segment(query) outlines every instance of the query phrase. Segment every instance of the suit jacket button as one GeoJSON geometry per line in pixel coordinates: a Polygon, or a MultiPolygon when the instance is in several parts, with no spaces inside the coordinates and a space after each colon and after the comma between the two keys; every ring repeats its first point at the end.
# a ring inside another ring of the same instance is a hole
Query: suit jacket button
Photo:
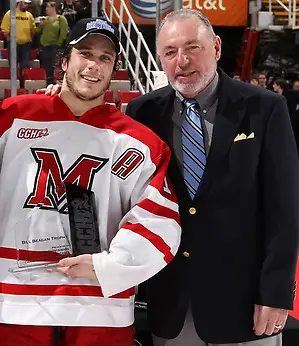
{"type": "Polygon", "coordinates": [[[192,207],[190,208],[189,209],[189,214],[194,215],[196,212],[196,208],[192,207]]]}
{"type": "Polygon", "coordinates": [[[189,256],[190,258],[190,253],[186,251],[184,252],[183,253],[184,257],[188,258],[189,256]]]}

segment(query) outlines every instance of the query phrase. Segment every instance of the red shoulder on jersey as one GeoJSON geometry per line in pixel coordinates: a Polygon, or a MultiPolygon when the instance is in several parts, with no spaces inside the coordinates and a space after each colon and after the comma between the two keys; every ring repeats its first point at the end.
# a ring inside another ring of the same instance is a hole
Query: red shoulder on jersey
{"type": "Polygon", "coordinates": [[[136,139],[146,145],[150,150],[150,155],[152,161],[155,165],[164,151],[169,152],[170,155],[170,150],[166,144],[151,130],[144,125],[140,123],[118,110],[114,107],[110,105],[109,111],[109,115],[105,116],[94,116],[89,120],[89,124],[96,127],[109,129],[116,132],[120,134],[124,134],[136,139]]]}
{"type": "Polygon", "coordinates": [[[52,120],[50,116],[47,117],[47,112],[42,112],[47,106],[52,104],[52,97],[46,96],[42,94],[29,94],[27,95],[22,95],[8,98],[4,99],[0,105],[0,137],[8,129],[10,128],[15,118],[16,119],[24,119],[28,118],[28,114],[38,112],[40,113],[40,121],[48,121],[52,120]]]}

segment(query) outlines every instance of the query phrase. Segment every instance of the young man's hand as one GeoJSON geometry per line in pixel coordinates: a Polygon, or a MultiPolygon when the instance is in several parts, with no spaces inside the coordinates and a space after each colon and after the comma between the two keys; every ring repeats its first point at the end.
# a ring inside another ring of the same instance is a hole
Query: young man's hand
{"type": "Polygon", "coordinates": [[[65,258],[59,261],[59,265],[57,268],[47,270],[50,272],[59,272],[64,274],[72,278],[85,278],[94,281],[98,281],[95,273],[92,259],[92,255],[88,254],[84,254],[78,256],[65,258]]]}

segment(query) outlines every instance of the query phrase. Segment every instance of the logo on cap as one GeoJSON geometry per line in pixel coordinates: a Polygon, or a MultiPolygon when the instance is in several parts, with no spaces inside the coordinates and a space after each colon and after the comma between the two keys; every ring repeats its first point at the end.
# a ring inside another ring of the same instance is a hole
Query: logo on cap
{"type": "Polygon", "coordinates": [[[96,21],[92,21],[86,24],[86,30],[98,29],[101,30],[107,30],[113,33],[114,35],[114,30],[112,26],[111,26],[106,22],[102,20],[98,19],[94,20],[96,21]]]}

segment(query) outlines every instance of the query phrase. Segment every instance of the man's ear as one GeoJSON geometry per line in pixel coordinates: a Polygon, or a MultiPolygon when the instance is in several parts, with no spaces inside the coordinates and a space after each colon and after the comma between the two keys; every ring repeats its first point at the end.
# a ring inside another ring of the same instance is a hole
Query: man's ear
{"type": "Polygon", "coordinates": [[[215,36],[214,40],[215,40],[214,46],[215,48],[215,56],[217,62],[220,59],[222,50],[221,51],[221,47],[222,43],[221,40],[219,36],[215,36]]]}
{"type": "Polygon", "coordinates": [[[67,68],[68,63],[67,65],[67,59],[65,58],[63,58],[61,64],[61,70],[62,68],[63,72],[66,72],[67,68]]]}

